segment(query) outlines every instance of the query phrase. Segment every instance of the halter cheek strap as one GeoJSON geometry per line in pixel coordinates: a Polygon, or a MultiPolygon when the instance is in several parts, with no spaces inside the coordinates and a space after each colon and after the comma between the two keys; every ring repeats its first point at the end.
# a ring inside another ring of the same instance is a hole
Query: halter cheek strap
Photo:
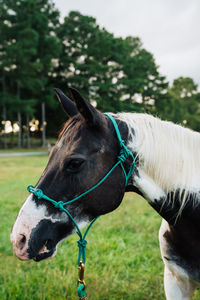
{"type": "Polygon", "coordinates": [[[86,237],[90,229],[94,223],[99,217],[97,217],[90,223],[83,236],[80,229],[77,223],[68,210],[64,207],[68,204],[72,203],[86,195],[94,190],[103,183],[114,170],[118,165],[122,168],[125,178],[125,186],[127,185],[128,181],[132,174],[135,168],[135,158],[132,152],[125,146],[125,142],[122,139],[116,122],[112,116],[106,113],[105,114],[111,121],[115,129],[116,134],[120,145],[120,151],[119,155],[115,164],[101,180],[96,184],[89,189],[78,196],[66,202],[60,201],[58,202],[45,195],[41,189],[36,189],[31,185],[28,186],[27,189],[30,193],[32,193],[39,199],[43,199],[51,202],[54,206],[60,210],[65,212],[74,224],[77,230],[77,234],[79,235],[79,239],[77,242],[79,249],[78,259],[79,271],[78,294],[79,297],[83,299],[86,295],[86,291],[85,284],[84,280],[80,274],[84,274],[84,265],[86,260],[85,249],[87,244],[86,237]],[[132,160],[128,174],[126,171],[123,164],[127,159],[129,156],[132,160]]]}

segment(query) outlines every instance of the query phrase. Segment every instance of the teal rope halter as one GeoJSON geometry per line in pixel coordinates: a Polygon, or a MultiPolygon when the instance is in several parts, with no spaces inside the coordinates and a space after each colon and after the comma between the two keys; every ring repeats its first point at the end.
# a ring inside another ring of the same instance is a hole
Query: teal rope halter
{"type": "MultiPolygon", "coordinates": [[[[115,130],[121,149],[118,158],[117,162],[115,164],[100,181],[89,189],[78,196],[66,202],[60,201],[58,202],[45,195],[41,189],[36,189],[31,185],[28,186],[27,189],[30,193],[32,193],[39,199],[43,199],[51,202],[54,206],[60,210],[65,212],[74,224],[77,230],[77,233],[79,237],[77,244],[79,248],[78,259],[78,265],[80,266],[86,262],[86,258],[85,251],[87,243],[86,239],[85,239],[90,229],[94,223],[99,217],[98,215],[94,220],[90,223],[83,236],[80,229],[78,225],[75,220],[70,213],[64,206],[68,204],[72,203],[81,198],[89,193],[94,190],[103,183],[119,164],[122,169],[125,177],[125,186],[127,185],[128,181],[132,174],[135,168],[135,158],[132,152],[125,146],[125,142],[122,139],[116,122],[112,116],[106,113],[104,114],[111,120],[115,130]],[[128,174],[124,167],[124,163],[129,156],[132,160],[128,174]]],[[[85,284],[81,282],[81,283],[78,287],[78,296],[83,299],[86,295],[85,284]]]]}

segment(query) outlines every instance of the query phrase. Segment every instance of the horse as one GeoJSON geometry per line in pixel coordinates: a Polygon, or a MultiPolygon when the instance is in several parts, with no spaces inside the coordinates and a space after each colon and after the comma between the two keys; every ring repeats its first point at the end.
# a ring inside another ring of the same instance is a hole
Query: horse
{"type": "MultiPolygon", "coordinates": [[[[164,265],[164,287],[167,300],[187,300],[192,296],[196,286],[200,283],[200,174],[200,134],[194,131],[147,114],[130,113],[111,114],[115,121],[126,146],[133,154],[135,158],[135,168],[127,183],[122,167],[118,166],[114,170],[102,184],[76,201],[67,205],[67,209],[80,229],[99,216],[109,213],[116,209],[122,201],[125,192],[135,192],[142,196],[157,212],[162,218],[159,236],[161,254],[164,265]]],[[[55,146],[51,151],[48,163],[36,186],[52,199],[65,202],[83,193],[105,176],[116,162],[120,151],[120,147],[113,124],[108,116],[100,112],[84,99],[76,89],[70,88],[73,101],[57,88],[56,93],[63,109],[69,117],[62,130],[55,146]]],[[[25,201],[16,219],[11,232],[11,239],[15,255],[22,260],[32,259],[38,261],[55,256],[58,243],[76,231],[76,227],[69,216],[64,212],[59,210],[51,203],[31,193],[25,201]]],[[[131,160],[127,159],[124,163],[124,168],[127,173],[130,168],[131,160]]]]}

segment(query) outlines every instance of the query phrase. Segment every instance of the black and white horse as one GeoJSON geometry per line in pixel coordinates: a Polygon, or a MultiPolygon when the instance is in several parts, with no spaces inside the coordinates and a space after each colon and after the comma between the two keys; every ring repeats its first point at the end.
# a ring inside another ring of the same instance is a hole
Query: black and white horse
{"type": "MultiPolygon", "coordinates": [[[[164,283],[167,300],[178,300],[189,299],[192,295],[195,287],[200,281],[200,134],[172,123],[163,121],[150,115],[131,113],[112,114],[118,125],[122,137],[125,141],[127,148],[131,150],[136,157],[136,168],[126,187],[124,175],[119,165],[103,184],[87,195],[66,207],[81,228],[97,216],[111,212],[119,206],[126,191],[134,191],[143,196],[149,203],[163,218],[159,236],[161,252],[165,267],[164,276],[164,283]]],[[[65,202],[77,196],[98,182],[111,168],[116,162],[119,151],[119,144],[112,124],[109,118],[95,109],[87,102],[81,96],[76,90],[71,90],[75,103],[65,96],[61,91],[57,89],[57,94],[69,118],[60,135],[57,143],[50,155],[49,161],[43,173],[36,186],[52,199],[65,202]]],[[[37,198],[31,193],[26,200],[19,213],[12,230],[11,239],[16,256],[22,260],[33,259],[37,261],[56,255],[57,243],[76,231],[74,225],[65,213],[58,210],[47,201],[37,198]]],[[[129,160],[125,165],[125,170],[129,169],[129,160]]]]}

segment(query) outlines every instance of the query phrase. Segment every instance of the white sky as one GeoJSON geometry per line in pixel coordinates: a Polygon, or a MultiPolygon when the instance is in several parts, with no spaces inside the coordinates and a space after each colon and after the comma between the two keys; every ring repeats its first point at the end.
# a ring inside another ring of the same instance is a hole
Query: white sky
{"type": "Polygon", "coordinates": [[[160,71],[171,82],[176,78],[180,76],[191,77],[200,85],[200,0],[54,0],[56,7],[60,10],[62,18],[68,14],[72,10],[77,10],[84,14],[92,16],[96,18],[99,25],[106,28],[110,32],[114,33],[115,36],[120,36],[125,37],[129,35],[140,37],[143,43],[145,49],[153,53],[157,63],[160,67],[160,71]]]}

